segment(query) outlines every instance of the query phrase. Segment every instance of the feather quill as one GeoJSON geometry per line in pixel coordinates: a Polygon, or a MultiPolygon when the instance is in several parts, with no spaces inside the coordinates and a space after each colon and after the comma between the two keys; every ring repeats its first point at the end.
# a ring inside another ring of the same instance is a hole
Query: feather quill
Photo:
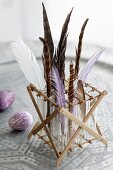
{"type": "Polygon", "coordinates": [[[54,62],[58,69],[61,79],[64,81],[65,77],[65,70],[64,72],[65,66],[65,56],[67,41],[67,35],[68,25],[70,20],[71,14],[73,10],[73,7],[72,9],[68,15],[67,15],[66,19],[62,28],[62,30],[60,38],[57,49],[57,53],[54,57],[54,62]]]}
{"type": "Polygon", "coordinates": [[[78,48],[77,46],[76,53],[75,66],[75,80],[78,76],[79,68],[79,64],[81,55],[82,47],[82,42],[84,33],[87,23],[89,19],[87,18],[84,23],[81,29],[81,31],[79,37],[78,48]]]}
{"type": "Polygon", "coordinates": [[[16,40],[18,41],[13,42],[11,46],[12,47],[12,51],[18,63],[21,70],[24,74],[26,78],[29,82],[33,84],[37,87],[38,87],[42,90],[44,89],[45,85],[45,81],[43,77],[43,75],[38,64],[36,60],[36,58],[33,53],[23,41],[20,37],[16,40]]]}
{"type": "Polygon", "coordinates": [[[78,79],[84,81],[82,82],[86,82],[86,79],[88,74],[92,69],[93,66],[104,50],[104,48],[101,49],[92,56],[89,60],[86,65],[80,73],[78,77],[78,79]]]}
{"type": "MultiPolygon", "coordinates": [[[[52,87],[53,87],[56,99],[56,102],[59,107],[65,107],[65,92],[63,91],[65,91],[64,87],[63,82],[60,77],[59,74],[59,73],[56,67],[54,66],[52,66],[52,87]]],[[[59,113],[59,119],[61,123],[61,128],[63,133],[64,133],[65,125],[65,116],[59,113]]]]}
{"type": "Polygon", "coordinates": [[[43,19],[44,33],[44,38],[47,42],[50,50],[50,54],[51,60],[52,61],[54,50],[54,46],[52,37],[49,23],[47,13],[44,5],[42,2],[43,12],[43,19]]]}

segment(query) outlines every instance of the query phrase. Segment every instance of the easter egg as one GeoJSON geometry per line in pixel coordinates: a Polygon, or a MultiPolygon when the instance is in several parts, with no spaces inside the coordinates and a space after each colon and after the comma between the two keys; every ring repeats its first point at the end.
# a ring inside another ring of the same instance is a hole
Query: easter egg
{"type": "Polygon", "coordinates": [[[8,90],[3,90],[1,91],[0,92],[0,112],[5,110],[9,108],[14,101],[15,97],[13,92],[8,90]]]}
{"type": "Polygon", "coordinates": [[[9,119],[8,123],[11,128],[15,130],[24,130],[30,126],[33,122],[33,118],[31,114],[29,112],[25,111],[21,112],[19,112],[13,113],[9,119]]]}

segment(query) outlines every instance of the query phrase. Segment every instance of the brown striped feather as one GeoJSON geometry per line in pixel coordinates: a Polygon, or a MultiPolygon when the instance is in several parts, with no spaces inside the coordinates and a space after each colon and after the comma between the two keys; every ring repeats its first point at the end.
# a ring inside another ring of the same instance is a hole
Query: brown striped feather
{"type": "Polygon", "coordinates": [[[79,68],[79,64],[81,55],[82,47],[82,42],[85,29],[86,26],[89,19],[87,18],[84,23],[81,29],[81,31],[79,37],[78,47],[76,51],[76,55],[75,64],[75,80],[78,76],[79,68]]]}
{"type": "MultiPolygon", "coordinates": [[[[43,61],[44,65],[43,63],[44,67],[44,71],[47,87],[47,96],[50,97],[51,95],[51,75],[50,77],[51,71],[51,61],[49,48],[47,42],[47,41],[40,37],[39,38],[43,44],[44,45],[43,52],[43,61]]],[[[47,116],[51,115],[50,114],[50,103],[51,102],[47,101],[47,116]]]]}
{"type": "MultiPolygon", "coordinates": [[[[68,94],[68,102],[72,104],[73,104],[74,96],[75,96],[74,91],[74,69],[72,61],[70,64],[70,76],[69,81],[68,94]]],[[[72,122],[73,121],[69,120],[69,134],[71,134],[72,130],[72,122]]],[[[69,110],[71,113],[73,109],[72,106],[69,105],[69,110]]]]}
{"type": "Polygon", "coordinates": [[[58,70],[60,74],[61,79],[64,81],[65,77],[65,70],[64,72],[65,68],[65,55],[67,42],[67,38],[68,34],[67,36],[68,25],[70,20],[71,14],[73,10],[73,8],[67,16],[62,28],[62,30],[59,43],[58,42],[57,53],[54,59],[54,60],[56,63],[58,70]]]}
{"type": "Polygon", "coordinates": [[[47,42],[50,50],[50,54],[51,60],[51,62],[53,57],[54,51],[54,46],[52,37],[49,23],[47,13],[44,5],[42,2],[43,12],[43,19],[44,33],[44,38],[47,42]]]}

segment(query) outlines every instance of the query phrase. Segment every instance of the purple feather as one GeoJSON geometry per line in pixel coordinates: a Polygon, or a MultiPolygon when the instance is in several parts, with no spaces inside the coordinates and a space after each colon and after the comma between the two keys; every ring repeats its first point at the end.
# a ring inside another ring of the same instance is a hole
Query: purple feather
{"type": "MultiPolygon", "coordinates": [[[[55,66],[52,66],[52,85],[54,89],[56,100],[57,105],[60,107],[65,107],[65,98],[64,87],[63,82],[60,77],[58,70],[55,66]]],[[[59,119],[61,123],[61,128],[64,133],[65,125],[65,116],[59,113],[59,119]]]]}
{"type": "Polygon", "coordinates": [[[83,81],[84,82],[85,82],[88,74],[92,69],[93,66],[104,50],[104,48],[101,49],[97,52],[91,57],[86,65],[80,73],[78,77],[78,79],[83,81]]]}

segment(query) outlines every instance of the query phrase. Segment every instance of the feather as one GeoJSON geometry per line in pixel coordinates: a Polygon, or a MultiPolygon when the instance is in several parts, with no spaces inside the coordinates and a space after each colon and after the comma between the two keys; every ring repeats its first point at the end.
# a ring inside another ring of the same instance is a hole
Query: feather
{"type": "Polygon", "coordinates": [[[57,63],[57,52],[55,48],[55,53],[53,58],[53,62],[56,67],[58,68],[57,63]]]}
{"type": "Polygon", "coordinates": [[[65,80],[65,56],[67,41],[67,35],[64,40],[64,44],[62,44],[63,46],[62,47],[62,51],[60,55],[60,57],[59,70],[60,76],[63,81],[65,80]]]}
{"type": "Polygon", "coordinates": [[[44,70],[44,75],[43,75],[46,81],[46,74],[45,67],[44,56],[42,54],[42,62],[44,70]]]}
{"type": "Polygon", "coordinates": [[[62,30],[59,43],[58,42],[57,53],[55,56],[54,60],[59,72],[61,78],[64,82],[65,76],[65,71],[64,73],[65,65],[65,56],[67,41],[67,34],[68,26],[70,19],[73,8],[72,8],[71,12],[67,15],[66,19],[62,28],[62,30]]]}
{"type": "MultiPolygon", "coordinates": [[[[70,66],[70,76],[69,80],[68,95],[69,106],[69,110],[72,114],[74,112],[74,108],[76,108],[72,106],[74,101],[75,94],[74,93],[74,71],[73,64],[71,61],[70,66]],[[72,105],[70,105],[71,102],[72,105]]],[[[73,129],[73,125],[72,120],[69,119],[68,121],[69,127],[69,134],[71,135],[73,129]]]]}
{"type": "Polygon", "coordinates": [[[54,46],[52,37],[49,23],[47,13],[44,5],[42,2],[43,12],[43,19],[44,33],[44,38],[47,42],[50,50],[50,55],[52,61],[54,50],[54,46]]]}
{"type": "Polygon", "coordinates": [[[58,50],[59,48],[58,52],[60,53],[61,48],[62,44],[62,42],[63,42],[66,35],[67,34],[68,26],[70,19],[73,9],[72,7],[72,9],[68,15],[67,16],[63,26],[62,29],[60,40],[58,46],[58,50]]]}
{"type": "Polygon", "coordinates": [[[82,119],[85,117],[86,113],[86,107],[85,94],[84,88],[82,80],[78,80],[77,84],[78,88],[77,86],[78,94],[79,98],[83,100],[84,102],[80,104],[81,113],[82,119]]]}
{"type": "Polygon", "coordinates": [[[79,68],[79,63],[81,55],[82,47],[82,42],[85,29],[86,26],[89,19],[87,18],[84,23],[81,29],[81,33],[80,31],[78,46],[76,52],[75,66],[75,80],[78,76],[79,68]]]}
{"type": "Polygon", "coordinates": [[[51,61],[49,48],[47,43],[46,40],[42,39],[44,38],[39,37],[39,38],[43,44],[44,45],[43,58],[44,67],[45,77],[47,85],[47,94],[49,98],[51,94],[51,75],[50,77],[51,71],[51,61]]]}
{"type": "MultiPolygon", "coordinates": [[[[43,44],[44,45],[43,52],[43,60],[44,70],[45,76],[47,87],[47,96],[50,97],[51,95],[51,75],[50,77],[51,73],[51,64],[50,51],[47,43],[46,40],[42,39],[44,38],[39,37],[39,38],[43,44]]],[[[47,116],[51,115],[50,114],[50,103],[51,102],[47,101],[47,116]]]]}
{"type": "Polygon", "coordinates": [[[61,50],[59,54],[58,53],[58,49],[57,47],[57,51],[55,55],[54,56],[54,63],[57,67],[61,78],[64,82],[65,78],[65,70],[64,72],[65,68],[65,55],[67,43],[67,34],[64,38],[64,41],[63,39],[61,50]]]}
{"type": "Polygon", "coordinates": [[[89,60],[86,65],[80,73],[78,77],[78,79],[83,81],[84,82],[85,82],[88,74],[92,69],[93,66],[104,50],[104,48],[101,49],[92,56],[89,60]]]}
{"type": "MultiPolygon", "coordinates": [[[[74,92],[74,71],[73,64],[71,61],[70,66],[70,76],[69,81],[68,94],[68,99],[69,103],[73,104],[74,96],[75,95],[74,92]]],[[[69,105],[69,111],[72,111],[72,106],[69,105]]]]}
{"type": "MultiPolygon", "coordinates": [[[[65,95],[64,91],[65,91],[64,87],[63,82],[60,77],[59,74],[59,73],[56,67],[54,66],[52,66],[52,86],[54,90],[56,99],[56,102],[59,107],[65,107],[65,95]]],[[[58,117],[59,116],[60,123],[61,121],[61,126],[62,132],[64,132],[65,126],[65,116],[59,113],[58,117]]]]}
{"type": "Polygon", "coordinates": [[[85,101],[85,93],[82,80],[78,80],[77,85],[78,85],[78,89],[82,95],[82,97],[85,101]]]}
{"type": "Polygon", "coordinates": [[[17,41],[13,42],[11,48],[12,46],[12,51],[14,55],[15,56],[20,68],[24,74],[26,78],[29,82],[33,84],[37,87],[38,87],[42,90],[43,90],[45,85],[45,81],[43,77],[43,75],[38,64],[34,55],[32,52],[23,41],[21,38],[18,38],[17,41]]]}

